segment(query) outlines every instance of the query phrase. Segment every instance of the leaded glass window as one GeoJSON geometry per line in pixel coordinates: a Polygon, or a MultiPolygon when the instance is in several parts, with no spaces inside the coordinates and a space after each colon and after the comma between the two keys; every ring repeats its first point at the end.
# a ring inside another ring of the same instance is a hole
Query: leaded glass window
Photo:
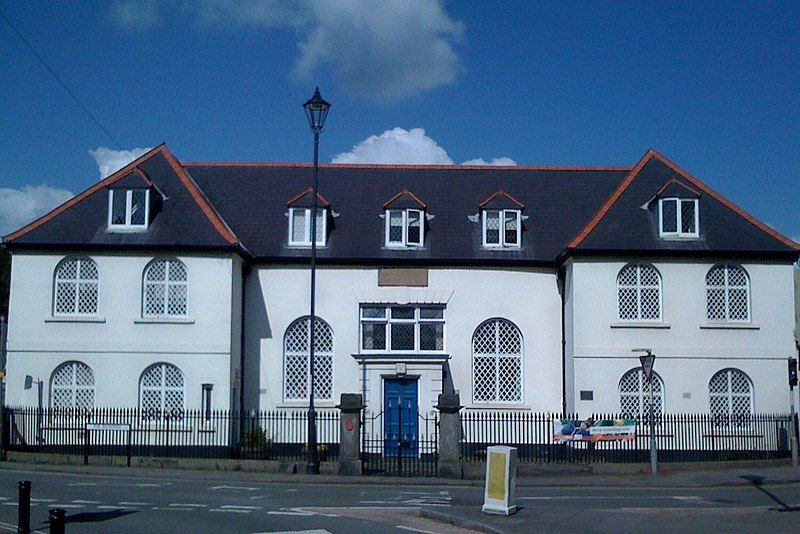
{"type": "MultiPolygon", "coordinates": [[[[311,208],[290,208],[290,215],[289,244],[296,246],[311,246],[312,223],[311,208]]],[[[322,207],[317,207],[316,236],[316,244],[320,246],[325,246],[327,228],[326,230],[327,216],[326,208],[322,207]]]]}
{"type": "Polygon", "coordinates": [[[367,351],[412,352],[444,351],[444,307],[432,305],[363,305],[361,309],[361,336],[362,350],[367,351]]]}
{"type": "MultiPolygon", "coordinates": [[[[284,341],[284,399],[288,401],[307,401],[309,397],[311,373],[310,366],[310,336],[311,324],[310,317],[304,317],[295,321],[287,328],[284,341]]],[[[315,321],[314,362],[314,398],[321,400],[333,400],[333,331],[325,321],[317,317],[315,321]]]]}
{"type": "Polygon", "coordinates": [[[718,265],[709,270],[706,277],[707,317],[709,321],[720,321],[745,322],[750,321],[749,282],[747,274],[741,267],[734,265],[718,265]]]}
{"type": "Polygon", "coordinates": [[[69,408],[93,409],[95,401],[95,381],[92,369],[84,363],[74,361],[61,364],[51,375],[51,394],[50,399],[51,407],[56,409],[69,408]]]}
{"type": "Polygon", "coordinates": [[[142,230],[146,229],[148,224],[149,200],[149,195],[150,191],[146,189],[111,189],[109,192],[109,205],[108,226],[111,231],[129,231],[142,230]]]}
{"type": "Polygon", "coordinates": [[[661,320],[661,277],[657,270],[649,264],[631,264],[624,267],[619,273],[617,279],[618,305],[618,316],[621,321],[638,321],[653,322],[661,320]]]}
{"type": "Polygon", "coordinates": [[[88,258],[69,258],[61,261],[56,268],[55,274],[53,308],[54,315],[62,316],[73,315],[98,315],[98,271],[96,263],[88,258]]]}
{"type": "Polygon", "coordinates": [[[187,315],[188,310],[187,306],[188,278],[186,267],[183,263],[175,259],[153,260],[146,268],[144,273],[142,313],[144,317],[183,317],[187,315]]]}
{"type": "MultiPolygon", "coordinates": [[[[650,387],[641,368],[634,368],[625,373],[619,382],[620,412],[623,417],[635,418],[644,421],[649,421],[650,405],[650,387]]],[[[663,412],[664,384],[658,373],[653,372],[651,379],[653,392],[653,412],[657,422],[663,412]]]]}
{"type": "Polygon", "coordinates": [[[750,417],[753,412],[753,390],[751,381],[745,373],[737,369],[730,368],[721,370],[713,376],[709,382],[709,394],[710,412],[714,416],[715,422],[718,426],[745,427],[750,425],[750,417]]]}
{"type": "Polygon", "coordinates": [[[699,237],[699,204],[697,199],[664,198],[659,200],[659,219],[660,235],[663,237],[699,237]]]}
{"type": "Polygon", "coordinates": [[[425,211],[417,209],[391,209],[386,211],[386,236],[385,245],[392,247],[401,247],[422,246],[424,242],[425,220],[425,211]]]}
{"type": "Polygon", "coordinates": [[[521,214],[520,210],[483,210],[483,245],[486,247],[519,247],[521,242],[520,236],[521,214]]]}
{"type": "Polygon", "coordinates": [[[523,354],[521,333],[515,324],[505,319],[491,319],[480,325],[473,334],[473,398],[475,403],[521,403],[523,398],[522,385],[522,374],[523,354]]]}
{"type": "Polygon", "coordinates": [[[140,378],[140,406],[143,418],[147,420],[160,420],[165,417],[175,420],[182,418],[185,402],[185,383],[182,371],[174,365],[166,363],[159,363],[150,366],[142,374],[140,378]]]}

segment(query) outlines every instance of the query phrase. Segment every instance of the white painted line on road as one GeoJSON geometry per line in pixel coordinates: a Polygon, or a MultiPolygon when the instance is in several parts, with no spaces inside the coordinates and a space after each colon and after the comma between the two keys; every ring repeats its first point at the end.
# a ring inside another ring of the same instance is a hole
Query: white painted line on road
{"type": "Polygon", "coordinates": [[[0,497],[0,501],[10,500],[9,499],[8,497],[0,497]]]}
{"type": "Polygon", "coordinates": [[[188,508],[205,508],[209,505],[204,504],[188,503],[172,503],[168,505],[169,507],[188,508]]]}
{"type": "Polygon", "coordinates": [[[414,528],[401,525],[396,525],[396,528],[399,529],[408,531],[421,533],[428,534],[441,534],[435,531],[431,531],[414,528]]]}
{"type": "Polygon", "coordinates": [[[308,512],[286,511],[268,511],[267,514],[272,515],[278,515],[301,516],[311,516],[316,515],[312,512],[308,512]]]}
{"type": "Polygon", "coordinates": [[[95,482],[82,482],[78,483],[71,483],[67,485],[69,486],[96,486],[100,485],[99,483],[95,482]]]}
{"type": "Polygon", "coordinates": [[[643,496],[639,495],[635,496],[615,496],[595,495],[593,496],[547,496],[525,497],[516,497],[517,500],[609,500],[613,499],[620,500],[629,500],[633,499],[638,500],[644,499],[655,500],[665,500],[676,499],[691,500],[702,499],[697,496],[678,496],[674,495],[650,496],[643,496]]]}
{"type": "Polygon", "coordinates": [[[187,508],[169,507],[153,507],[152,510],[174,511],[195,511],[198,509],[194,508],[190,508],[186,507],[187,508]]]}
{"type": "Polygon", "coordinates": [[[257,491],[261,488],[253,487],[233,486],[222,485],[208,488],[211,490],[236,490],[253,491],[257,491]]]}
{"type": "Polygon", "coordinates": [[[124,508],[119,506],[107,505],[101,505],[97,506],[98,509],[119,510],[126,509],[130,510],[132,508],[124,508]]]}
{"type": "Polygon", "coordinates": [[[66,508],[64,509],[70,508],[68,509],[84,508],[85,506],[86,505],[78,504],[53,504],[52,503],[51,508],[66,508]]]}
{"type": "Polygon", "coordinates": [[[5,506],[18,506],[18,503],[14,502],[3,502],[5,503],[0,503],[1,504],[5,506]]]}
{"type": "Polygon", "coordinates": [[[57,500],[53,499],[32,498],[29,500],[32,502],[48,503],[57,502],[55,501],[57,500]]]}
{"type": "Polygon", "coordinates": [[[73,500],[72,503],[81,504],[93,504],[95,505],[102,504],[102,501],[82,500],[73,500]]]}
{"type": "Polygon", "coordinates": [[[255,506],[235,505],[223,505],[219,508],[226,509],[233,509],[254,510],[260,510],[264,508],[260,506],[255,506]]]}
{"type": "Polygon", "coordinates": [[[251,513],[251,510],[229,509],[210,509],[209,512],[228,513],[240,513],[247,514],[251,513]]]}
{"type": "Polygon", "coordinates": [[[255,534],[332,534],[331,532],[323,529],[316,529],[312,530],[308,530],[286,531],[276,531],[264,532],[252,533],[255,534]]]}
{"type": "Polygon", "coordinates": [[[145,502],[125,501],[121,501],[117,504],[124,506],[149,506],[153,503],[145,502]]]}
{"type": "Polygon", "coordinates": [[[395,501],[372,500],[364,500],[362,501],[358,501],[362,504],[391,504],[395,502],[395,501]]]}
{"type": "Polygon", "coordinates": [[[133,486],[138,487],[159,487],[170,486],[173,484],[171,483],[135,483],[137,484],[133,484],[133,486]]]}
{"type": "MultiPolygon", "coordinates": [[[[13,532],[18,532],[17,526],[8,523],[2,522],[0,522],[0,529],[1,529],[13,532]]],[[[31,530],[30,532],[33,534],[46,534],[45,532],[38,530],[31,530]]]]}

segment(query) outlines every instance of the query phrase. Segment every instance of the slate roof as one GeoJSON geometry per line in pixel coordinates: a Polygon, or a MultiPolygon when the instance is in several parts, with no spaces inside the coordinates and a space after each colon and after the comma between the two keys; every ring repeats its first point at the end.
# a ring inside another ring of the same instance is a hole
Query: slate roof
{"type": "MultiPolygon", "coordinates": [[[[525,167],[346,165],[322,164],[319,173],[319,194],[330,207],[328,245],[317,250],[320,263],[379,264],[555,265],[574,254],[748,255],[798,259],[800,246],[770,229],[653,150],[648,152],[635,167],[525,167]],[[700,239],[668,240],[658,237],[658,194],[700,199],[700,239]],[[426,206],[427,220],[424,248],[397,249],[384,247],[384,203],[393,200],[391,208],[426,206]],[[486,201],[493,207],[523,208],[522,248],[516,249],[483,249],[479,211],[486,201]]],[[[295,207],[309,205],[314,170],[307,164],[179,163],[163,144],[46,215],[3,239],[10,248],[143,249],[172,250],[193,249],[235,251],[250,260],[265,262],[307,262],[309,249],[288,246],[288,203],[295,207]],[[108,188],[149,183],[168,198],[146,232],[116,233],[107,231],[108,188]]]]}

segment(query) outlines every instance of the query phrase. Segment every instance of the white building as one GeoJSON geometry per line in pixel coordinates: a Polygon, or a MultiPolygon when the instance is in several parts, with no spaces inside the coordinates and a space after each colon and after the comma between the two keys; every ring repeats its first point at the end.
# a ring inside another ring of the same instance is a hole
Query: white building
{"type": "MultiPolygon", "coordinates": [[[[788,411],[786,360],[796,354],[793,269],[800,247],[749,215],[656,152],[650,150],[636,166],[597,168],[325,165],[320,169],[315,396],[318,407],[334,407],[342,393],[364,393],[368,408],[379,413],[391,395],[427,411],[436,405],[438,393],[457,391],[467,409],[638,413],[648,405],[635,348],[650,348],[657,356],[656,409],[672,412],[754,413],[788,411]]],[[[311,174],[309,165],[197,163],[179,162],[161,145],[45,216],[3,239],[13,255],[8,347],[7,404],[35,405],[36,389],[24,389],[25,375],[43,381],[45,406],[138,406],[145,409],[266,409],[308,406],[311,174]]]]}

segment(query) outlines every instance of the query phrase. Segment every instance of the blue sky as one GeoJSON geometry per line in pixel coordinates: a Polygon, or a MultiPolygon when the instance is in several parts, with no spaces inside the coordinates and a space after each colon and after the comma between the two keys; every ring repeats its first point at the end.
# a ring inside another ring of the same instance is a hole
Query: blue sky
{"type": "Polygon", "coordinates": [[[800,239],[800,30],[800,3],[577,3],[390,1],[204,1],[32,2],[5,1],[0,9],[119,144],[114,142],[86,115],[4,21],[0,19],[0,234],[99,180],[98,164],[108,169],[123,160],[114,151],[150,147],[165,141],[180,160],[309,161],[313,141],[300,106],[318,85],[333,106],[321,142],[321,161],[449,162],[492,161],[537,165],[633,165],[652,146],[760,219],[792,238],[800,239]]]}

